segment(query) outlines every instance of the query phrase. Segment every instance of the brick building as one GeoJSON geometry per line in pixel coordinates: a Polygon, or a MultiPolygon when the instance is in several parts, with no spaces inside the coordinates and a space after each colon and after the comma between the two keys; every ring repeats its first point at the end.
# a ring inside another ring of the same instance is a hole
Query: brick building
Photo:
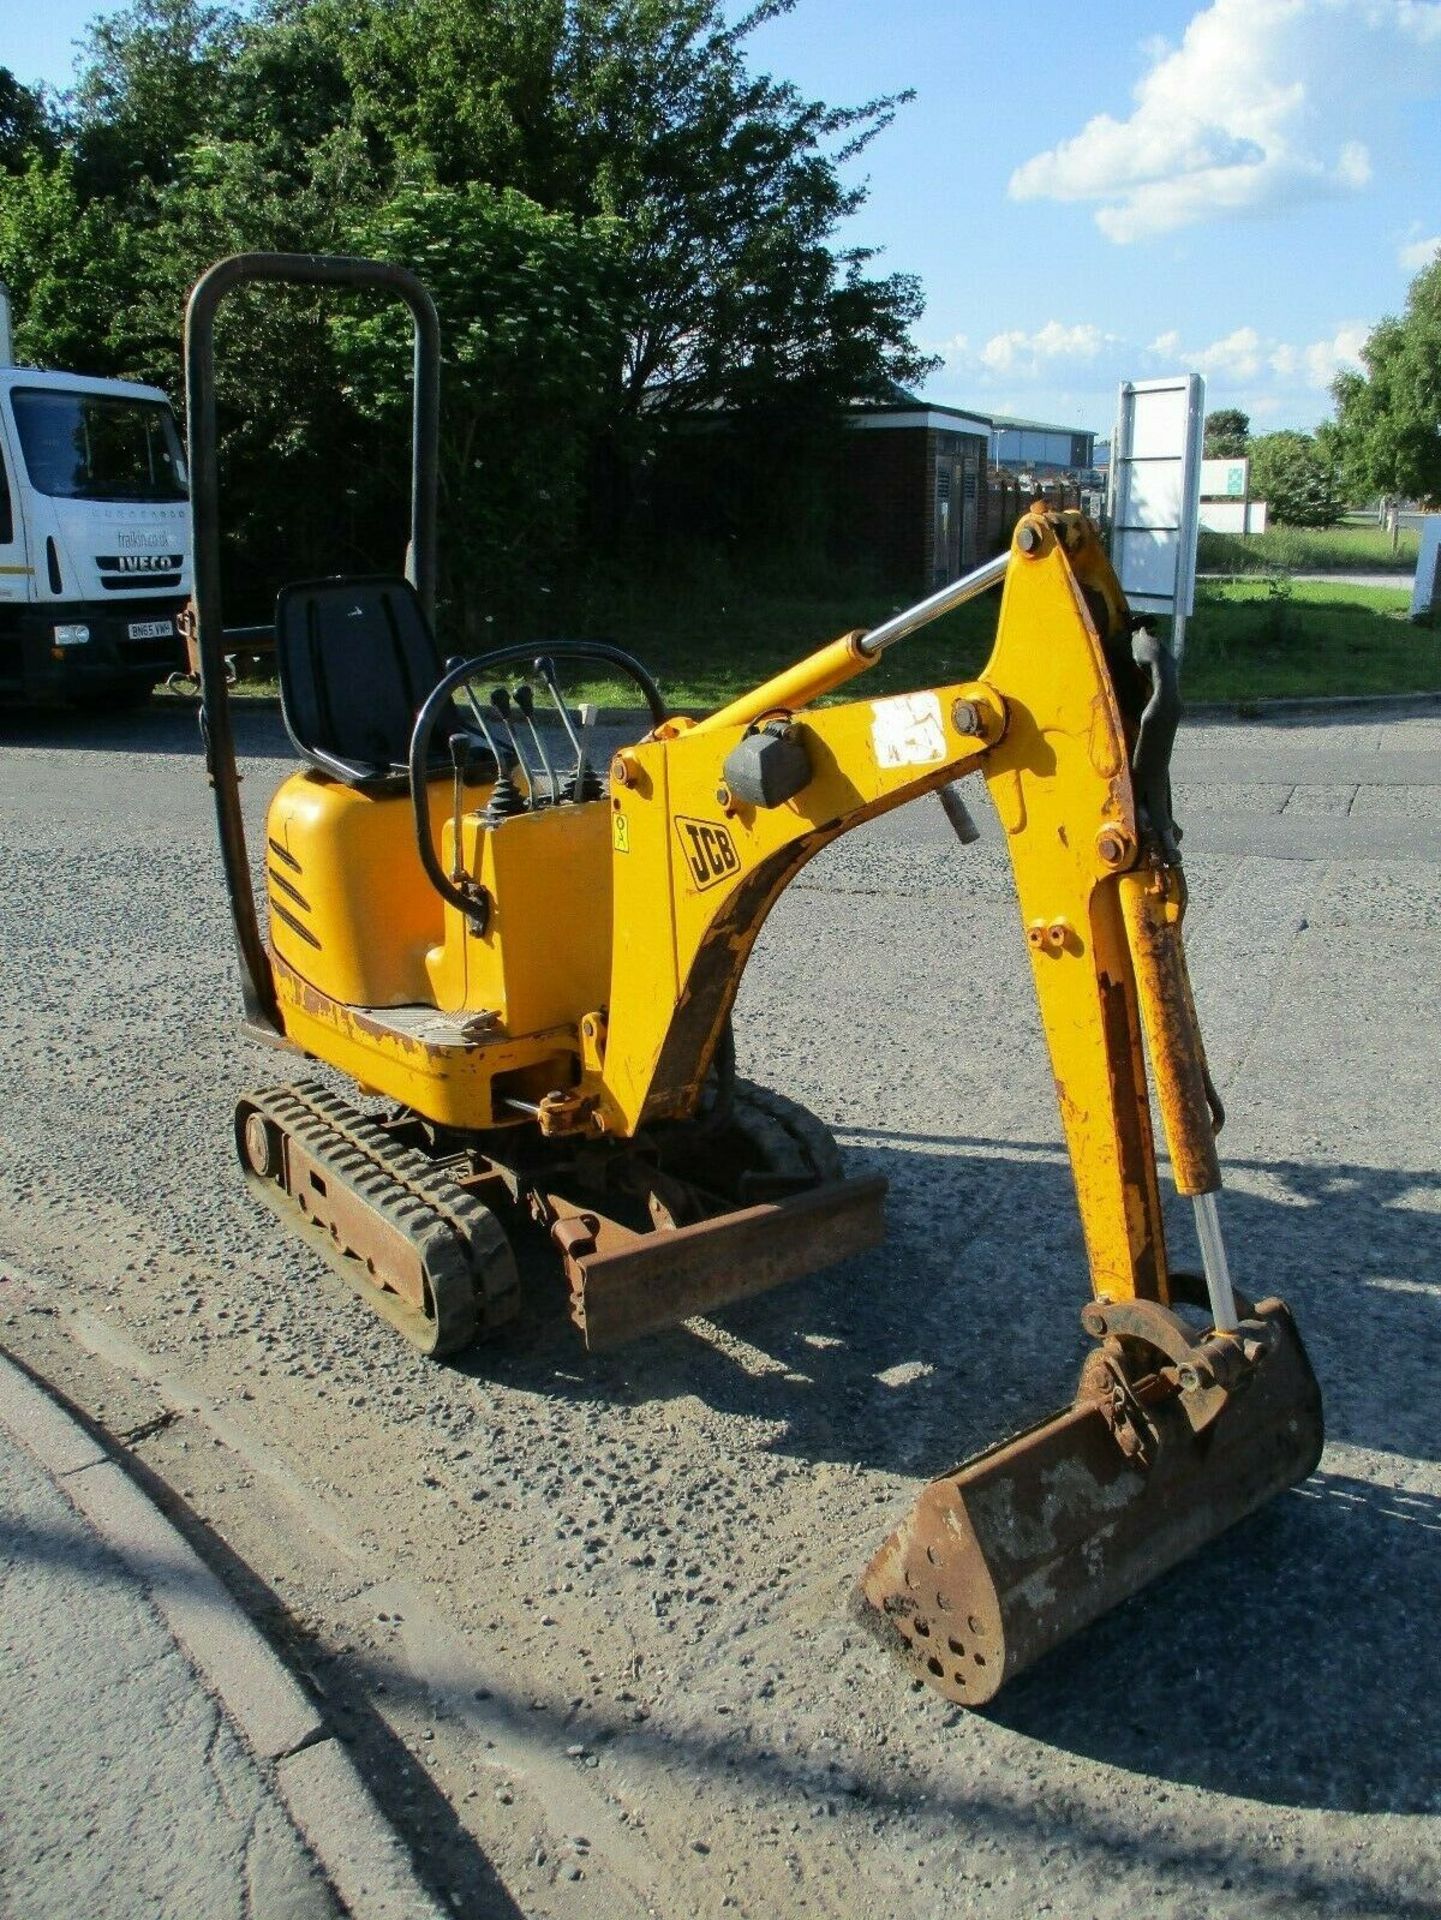
{"type": "Polygon", "coordinates": [[[988,552],[983,510],[990,424],[987,418],[899,393],[895,404],[852,409],[844,463],[845,512],[852,524],[853,538],[847,543],[872,554],[888,578],[928,592],[977,564],[988,552]]]}

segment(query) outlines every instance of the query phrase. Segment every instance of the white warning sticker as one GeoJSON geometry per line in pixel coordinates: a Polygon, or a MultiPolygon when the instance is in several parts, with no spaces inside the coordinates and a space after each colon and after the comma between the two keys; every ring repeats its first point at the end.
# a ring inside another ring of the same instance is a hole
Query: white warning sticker
{"type": "Polygon", "coordinates": [[[947,746],[939,699],[934,692],[918,692],[872,702],[872,739],[877,764],[881,769],[934,764],[946,759],[947,746]]]}

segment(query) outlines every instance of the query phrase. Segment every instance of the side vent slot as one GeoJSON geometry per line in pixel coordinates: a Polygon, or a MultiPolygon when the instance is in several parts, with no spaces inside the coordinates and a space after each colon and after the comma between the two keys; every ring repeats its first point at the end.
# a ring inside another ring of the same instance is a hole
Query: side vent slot
{"type": "Polygon", "coordinates": [[[272,836],[266,836],[271,861],[267,868],[269,903],[271,914],[314,950],[321,950],[322,943],[304,922],[282,902],[281,895],[306,915],[311,911],[310,903],[296,885],[276,868],[283,867],[296,877],[303,877],[302,863],[284,846],[272,836]]]}
{"type": "Polygon", "coordinates": [[[292,902],[306,912],[310,912],[310,903],[295,886],[271,867],[267,874],[272,890],[278,889],[292,902]]]}
{"type": "Polygon", "coordinates": [[[321,943],[311,931],[272,896],[270,903],[270,912],[307,944],[318,952],[321,948],[321,943]]]}
{"type": "Polygon", "coordinates": [[[63,582],[57,546],[53,536],[46,536],[46,554],[49,585],[51,592],[59,596],[63,591],[63,582]]]}

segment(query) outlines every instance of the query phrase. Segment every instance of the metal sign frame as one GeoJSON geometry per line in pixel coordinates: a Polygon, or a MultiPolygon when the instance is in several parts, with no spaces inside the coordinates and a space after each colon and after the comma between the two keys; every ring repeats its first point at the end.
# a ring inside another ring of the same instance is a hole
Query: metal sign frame
{"type": "Polygon", "coordinates": [[[1108,506],[1112,563],[1132,609],[1169,615],[1173,621],[1172,648],[1178,660],[1183,653],[1186,618],[1193,612],[1205,401],[1205,381],[1195,373],[1160,379],[1121,383],[1108,483],[1108,506]]]}
{"type": "Polygon", "coordinates": [[[1414,577],[1410,613],[1411,620],[1422,619],[1432,612],[1441,594],[1441,515],[1426,515],[1421,522],[1416,572],[1414,577]]]}

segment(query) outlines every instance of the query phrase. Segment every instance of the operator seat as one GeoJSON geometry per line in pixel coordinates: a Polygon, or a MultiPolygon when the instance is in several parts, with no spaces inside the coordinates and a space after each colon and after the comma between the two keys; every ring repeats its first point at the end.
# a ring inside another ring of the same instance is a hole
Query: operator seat
{"type": "MultiPolygon", "coordinates": [[[[393,788],[406,779],[412,729],[418,709],[441,678],[444,667],[431,626],[413,586],[404,577],[336,577],[287,585],[278,592],[275,615],[276,656],[282,716],[291,742],[305,760],[340,781],[359,788],[393,788]]],[[[443,753],[450,728],[437,727],[437,744],[443,753]]]]}

